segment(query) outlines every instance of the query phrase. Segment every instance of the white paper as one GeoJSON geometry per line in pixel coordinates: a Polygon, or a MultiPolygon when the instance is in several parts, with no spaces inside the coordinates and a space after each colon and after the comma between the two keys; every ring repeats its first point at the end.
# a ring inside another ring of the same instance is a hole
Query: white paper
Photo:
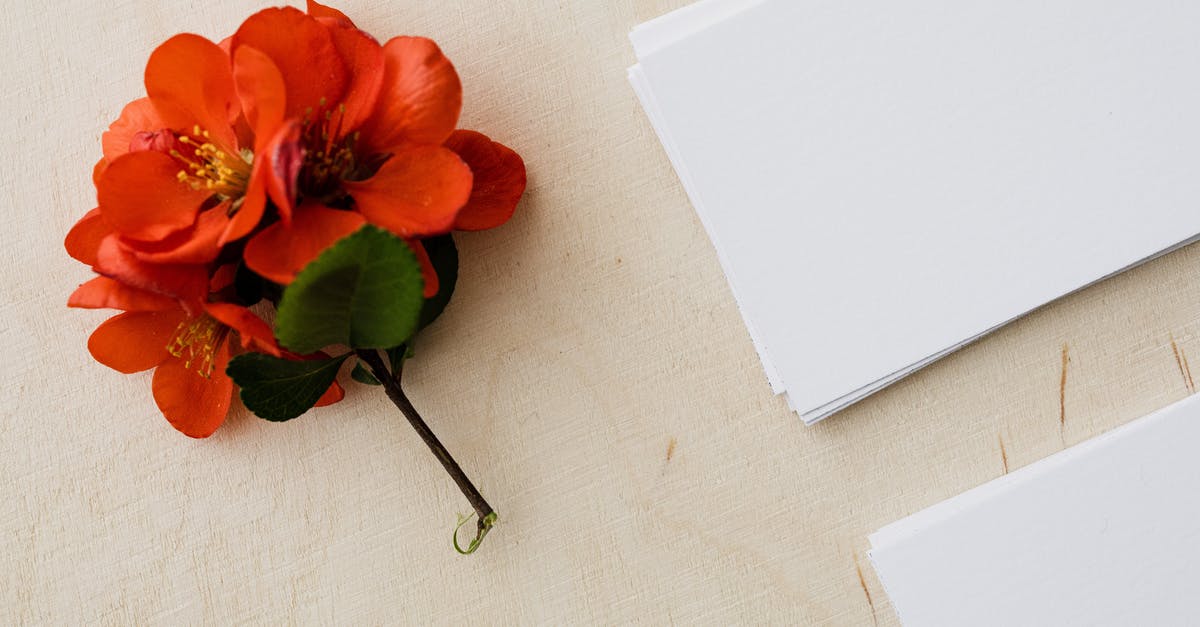
{"type": "Polygon", "coordinates": [[[1194,77],[1200,66],[1200,5],[1168,2],[1010,2],[930,0],[902,3],[873,0],[851,3],[786,0],[709,0],[725,11],[715,19],[680,19],[635,35],[640,62],[630,75],[715,245],[777,393],[782,391],[807,419],[815,419],[865,396],[999,326],[1046,303],[1200,234],[1200,92],[1194,77]]]}
{"type": "Polygon", "coordinates": [[[894,607],[906,627],[1014,625],[1196,625],[1200,620],[1192,602],[1200,574],[1200,459],[1194,447],[1200,440],[1200,397],[1194,397],[1022,469],[893,524],[871,536],[871,559],[894,607]]]}
{"type": "Polygon", "coordinates": [[[637,26],[631,31],[630,36],[636,55],[640,58],[679,41],[697,32],[731,17],[763,0],[699,0],[699,1],[637,26]]]}

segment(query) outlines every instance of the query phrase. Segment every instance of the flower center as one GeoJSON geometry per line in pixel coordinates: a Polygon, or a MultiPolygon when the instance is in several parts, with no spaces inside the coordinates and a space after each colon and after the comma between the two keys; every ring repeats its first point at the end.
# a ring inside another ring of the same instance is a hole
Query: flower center
{"type": "Polygon", "coordinates": [[[205,378],[209,378],[214,370],[217,350],[231,329],[207,314],[181,322],[167,346],[167,350],[171,355],[183,359],[185,368],[194,369],[196,373],[205,378]]]}
{"type": "Polygon", "coordinates": [[[359,135],[355,132],[343,135],[343,125],[345,117],[345,104],[331,108],[323,98],[317,109],[306,111],[302,126],[300,142],[304,149],[304,158],[298,182],[301,191],[313,197],[324,198],[338,191],[340,181],[350,178],[358,166],[354,149],[359,135]]]}
{"type": "Polygon", "coordinates": [[[179,180],[197,190],[209,190],[225,198],[236,198],[244,194],[251,172],[252,153],[231,154],[211,141],[210,133],[197,127],[193,128],[192,136],[182,135],[178,136],[179,148],[171,150],[170,154],[185,165],[185,169],[178,173],[179,180]]]}

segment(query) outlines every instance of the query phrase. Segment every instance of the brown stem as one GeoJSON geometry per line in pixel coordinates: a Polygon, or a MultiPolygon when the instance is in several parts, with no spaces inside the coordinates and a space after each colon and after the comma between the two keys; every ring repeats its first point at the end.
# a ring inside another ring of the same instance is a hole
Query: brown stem
{"type": "Polygon", "coordinates": [[[387,395],[406,417],[411,425],[437,458],[470,503],[477,515],[478,521],[478,533],[469,552],[474,550],[495,521],[495,512],[472,483],[455,460],[424,421],[418,412],[404,393],[397,378],[392,375],[376,350],[360,349],[355,353],[370,369],[375,377],[384,387],[387,395]]]}

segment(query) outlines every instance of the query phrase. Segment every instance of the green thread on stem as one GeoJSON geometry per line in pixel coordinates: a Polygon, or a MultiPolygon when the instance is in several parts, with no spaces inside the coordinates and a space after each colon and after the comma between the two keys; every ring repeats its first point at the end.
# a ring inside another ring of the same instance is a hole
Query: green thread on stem
{"type": "Polygon", "coordinates": [[[481,544],[484,538],[494,525],[497,519],[497,514],[493,511],[478,523],[477,534],[465,550],[460,545],[458,539],[458,533],[462,526],[469,522],[474,514],[465,516],[460,514],[458,522],[453,532],[452,539],[453,546],[457,552],[463,555],[469,555],[475,552],[481,544]]]}

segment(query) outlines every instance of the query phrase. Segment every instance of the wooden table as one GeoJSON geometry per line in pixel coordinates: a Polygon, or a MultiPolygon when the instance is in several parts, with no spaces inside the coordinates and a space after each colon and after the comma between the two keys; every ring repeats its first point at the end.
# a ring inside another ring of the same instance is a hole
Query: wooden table
{"type": "Polygon", "coordinates": [[[6,622],[196,623],[200,622],[675,623],[893,624],[897,621],[865,555],[868,534],[881,526],[1179,399],[1193,390],[1185,359],[1200,359],[1200,248],[1185,249],[1052,305],[810,429],[771,393],[709,241],[624,78],[634,56],[625,36],[632,26],[683,4],[687,0],[469,0],[438,2],[346,0],[341,7],[375,35],[420,34],[437,38],[459,69],[465,88],[464,127],[483,129],[525,155],[532,184],[515,220],[499,230],[460,237],[464,265],[455,300],[406,372],[409,393],[500,513],[500,523],[476,556],[460,557],[450,549],[450,529],[468,505],[379,390],[352,384],[345,403],[286,424],[266,424],[239,408],[212,440],[193,442],[171,430],[150,400],[148,375],[120,376],[90,360],[85,337],[106,314],[65,309],[66,295],[89,274],[64,254],[61,241],[71,223],[95,203],[89,176],[103,129],[126,101],[140,95],[142,65],[155,44],[181,30],[221,39],[262,2],[17,2],[4,13],[4,199],[3,289],[4,400],[0,422],[0,605],[6,622]]]}

